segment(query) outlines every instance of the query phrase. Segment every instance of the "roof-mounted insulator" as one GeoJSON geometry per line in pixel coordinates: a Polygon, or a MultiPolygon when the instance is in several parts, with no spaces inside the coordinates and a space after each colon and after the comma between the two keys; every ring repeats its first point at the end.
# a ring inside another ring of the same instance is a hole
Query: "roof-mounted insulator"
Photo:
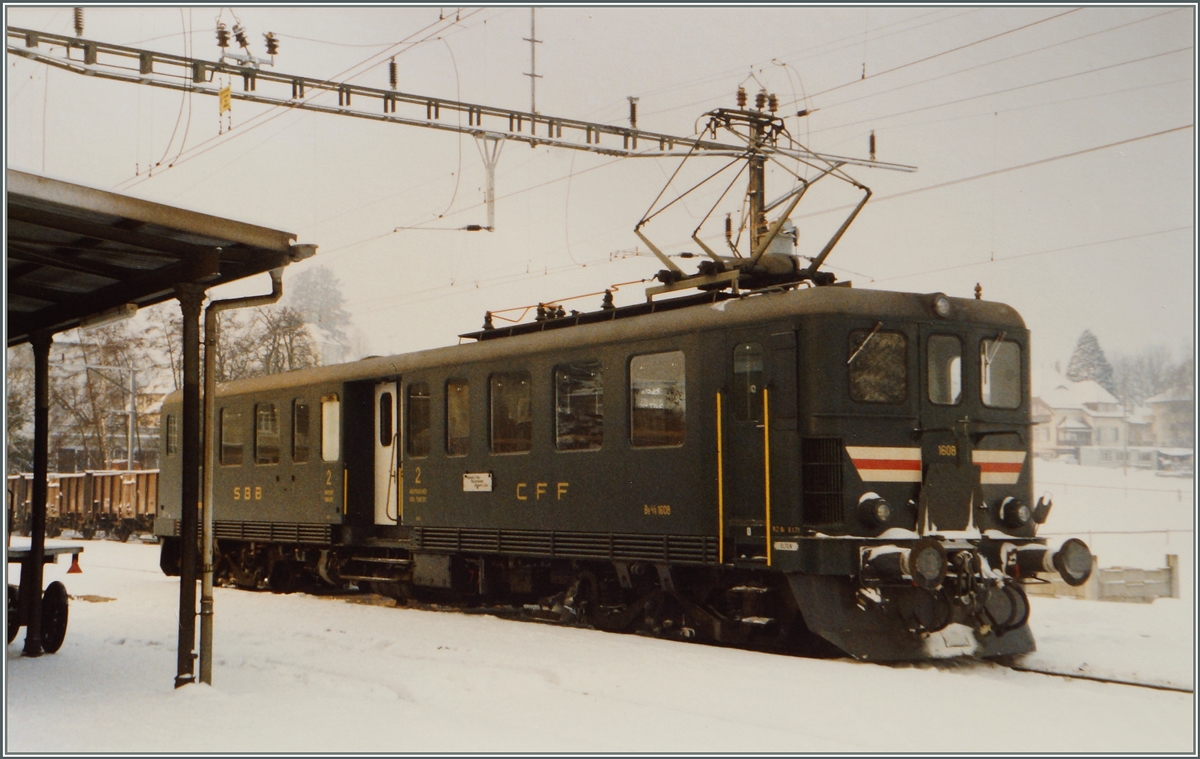
{"type": "Polygon", "coordinates": [[[771,113],[774,114],[778,111],[778,100],[776,94],[770,94],[768,100],[768,107],[771,113]]]}
{"type": "Polygon", "coordinates": [[[731,214],[727,214],[725,221],[725,238],[728,243],[732,244],[732,221],[731,214]]]}
{"type": "Polygon", "coordinates": [[[230,35],[223,22],[218,22],[216,30],[217,42],[218,46],[222,49],[229,47],[230,35]]]}
{"type": "Polygon", "coordinates": [[[82,37],[84,29],[83,7],[74,7],[73,11],[74,17],[74,29],[76,37],[82,37]]]}
{"type": "Polygon", "coordinates": [[[761,112],[766,104],[767,98],[766,90],[761,90],[756,94],[755,105],[755,109],[761,112]]]}
{"type": "Polygon", "coordinates": [[[239,46],[247,50],[249,46],[248,40],[246,37],[244,27],[239,24],[234,24],[233,31],[234,35],[239,46]]]}
{"type": "Polygon", "coordinates": [[[398,82],[398,72],[397,65],[393,56],[388,65],[389,79],[389,83],[392,90],[396,90],[398,82]]]}
{"type": "Polygon", "coordinates": [[[737,93],[737,105],[739,109],[745,109],[747,102],[747,94],[744,87],[739,86],[737,93]]]}
{"type": "Polygon", "coordinates": [[[639,98],[630,96],[628,98],[630,105],[630,114],[629,119],[632,128],[637,128],[637,105],[639,98]]]}
{"type": "Polygon", "coordinates": [[[538,322],[544,322],[547,318],[547,310],[545,304],[538,304],[536,312],[535,321],[538,322]]]}
{"type": "Polygon", "coordinates": [[[610,310],[615,309],[614,300],[612,290],[606,290],[604,296],[601,307],[602,310],[610,310]]]}
{"type": "Polygon", "coordinates": [[[273,56],[277,54],[279,47],[279,41],[272,32],[268,32],[263,35],[265,41],[266,51],[268,55],[273,56]]]}
{"type": "Polygon", "coordinates": [[[974,291],[975,295],[975,299],[979,300],[982,299],[982,287],[980,283],[976,283],[974,291]]]}
{"type": "Polygon", "coordinates": [[[494,329],[493,319],[492,316],[492,312],[488,311],[485,315],[485,319],[483,325],[483,330],[489,330],[494,329]]]}

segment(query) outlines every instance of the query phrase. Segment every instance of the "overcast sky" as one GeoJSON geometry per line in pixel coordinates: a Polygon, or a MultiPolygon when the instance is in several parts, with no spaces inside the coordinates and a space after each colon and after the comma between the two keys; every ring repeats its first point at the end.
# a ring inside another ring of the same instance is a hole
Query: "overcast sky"
{"type": "MultiPolygon", "coordinates": [[[[874,130],[878,160],[915,165],[915,174],[861,168],[848,171],[875,194],[825,266],[855,286],[970,297],[978,281],[985,297],[1014,305],[1033,331],[1035,364],[1066,362],[1081,331],[1091,329],[1110,356],[1160,342],[1178,353],[1195,341],[1195,12],[1193,6],[1068,7],[616,8],[546,7],[537,10],[537,108],[542,114],[626,125],[629,95],[639,97],[639,128],[691,136],[705,110],[733,106],[738,84],[777,94],[790,132],[812,150],[865,157],[874,130]]],[[[7,56],[6,166],[292,232],[319,247],[317,257],[289,269],[326,265],[340,279],[351,314],[377,354],[451,344],[458,333],[479,329],[485,311],[550,301],[652,276],[661,267],[631,231],[678,165],[678,159],[609,157],[509,142],[496,171],[496,232],[442,230],[485,222],[483,165],[474,139],[452,133],[234,102],[231,131],[220,135],[216,98],[81,76],[7,56]]],[[[214,60],[216,20],[244,23],[255,54],[263,57],[262,32],[273,31],[282,43],[274,71],[388,87],[387,61],[395,55],[401,91],[515,109],[530,109],[529,8],[87,7],[84,37],[214,60]]],[[[803,252],[818,249],[859,196],[850,187],[831,181],[815,187],[796,212],[803,252]]],[[[699,251],[688,238],[710,205],[690,199],[646,227],[650,237],[670,252],[699,251]]],[[[73,35],[71,7],[6,7],[8,25],[73,35]]],[[[218,292],[218,297],[268,289],[265,278],[218,292]]],[[[621,288],[617,304],[639,302],[643,285],[621,288]]],[[[599,307],[597,296],[563,304],[583,311],[599,307]]],[[[772,172],[770,197],[791,187],[772,172]]],[[[694,171],[716,171],[722,159],[707,158],[694,171]]],[[[705,233],[720,235],[721,213],[705,233]]]]}

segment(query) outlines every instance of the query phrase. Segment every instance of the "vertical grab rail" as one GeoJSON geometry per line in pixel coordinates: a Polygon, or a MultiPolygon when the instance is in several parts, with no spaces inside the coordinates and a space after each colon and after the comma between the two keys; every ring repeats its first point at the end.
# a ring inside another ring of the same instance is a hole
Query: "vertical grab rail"
{"type": "Polygon", "coordinates": [[[769,432],[769,401],[768,390],[765,386],[762,391],[763,395],[763,414],[764,468],[765,522],[766,563],[769,568],[772,562],[771,508],[770,493],[770,455],[769,432]]]}
{"type": "Polygon", "coordinates": [[[719,390],[716,395],[716,443],[717,465],[717,479],[718,491],[717,495],[718,515],[718,558],[720,564],[724,564],[724,535],[723,502],[723,452],[722,443],[723,439],[722,426],[722,394],[719,390]]]}

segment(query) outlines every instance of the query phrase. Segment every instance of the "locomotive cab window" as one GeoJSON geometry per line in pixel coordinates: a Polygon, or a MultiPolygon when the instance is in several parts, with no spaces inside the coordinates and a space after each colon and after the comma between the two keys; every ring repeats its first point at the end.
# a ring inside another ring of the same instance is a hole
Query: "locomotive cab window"
{"type": "Polygon", "coordinates": [[[413,383],[408,386],[407,397],[407,446],[409,455],[415,457],[424,457],[429,455],[430,449],[430,396],[428,383],[413,383]]]}
{"type": "Polygon", "coordinates": [[[855,401],[869,403],[900,404],[907,399],[907,341],[904,333],[881,330],[881,322],[872,329],[853,330],[849,335],[847,359],[850,397],[855,401]]]}
{"type": "Polygon", "coordinates": [[[554,370],[556,422],[556,447],[560,450],[595,450],[601,447],[603,439],[603,387],[600,361],[586,361],[558,366],[554,370]]]}
{"type": "Polygon", "coordinates": [[[630,436],[632,445],[636,447],[682,446],[685,436],[686,390],[684,355],[682,351],[672,351],[631,357],[629,370],[630,394],[630,436]]]}
{"type": "Polygon", "coordinates": [[[336,394],[323,396],[321,400],[321,420],[322,424],[321,435],[322,460],[328,462],[338,461],[340,454],[340,402],[336,394]]]}
{"type": "Polygon", "coordinates": [[[932,403],[942,405],[956,405],[961,401],[962,387],[962,345],[958,337],[951,335],[931,335],[927,343],[927,357],[928,397],[932,403]]]}
{"type": "Polygon", "coordinates": [[[220,446],[219,463],[225,466],[241,465],[243,461],[243,447],[242,412],[228,408],[220,408],[218,421],[220,446]]]}
{"type": "Polygon", "coordinates": [[[275,464],[279,463],[280,443],[280,428],[277,410],[273,403],[257,403],[255,407],[255,464],[260,465],[275,464]]]}
{"type": "Polygon", "coordinates": [[[492,374],[489,379],[490,439],[492,453],[524,453],[531,449],[532,436],[531,381],[529,371],[492,374]]]}
{"type": "Polygon", "coordinates": [[[1013,409],[1020,406],[1021,398],[1021,361],[1019,344],[1013,341],[1006,341],[1002,332],[996,339],[984,339],[980,344],[981,380],[981,400],[986,407],[1013,409]]]}
{"type": "Polygon", "coordinates": [[[735,346],[733,356],[733,377],[732,410],[734,418],[739,421],[762,421],[763,412],[762,398],[764,353],[760,343],[744,343],[735,346]]]}
{"type": "Polygon", "coordinates": [[[465,456],[469,451],[469,385],[466,379],[452,379],[446,382],[445,402],[446,406],[445,426],[446,434],[446,453],[450,456],[465,456]]]}
{"type": "Polygon", "coordinates": [[[298,399],[293,401],[292,416],[292,459],[294,463],[306,463],[308,459],[309,411],[309,405],[298,399]]]}

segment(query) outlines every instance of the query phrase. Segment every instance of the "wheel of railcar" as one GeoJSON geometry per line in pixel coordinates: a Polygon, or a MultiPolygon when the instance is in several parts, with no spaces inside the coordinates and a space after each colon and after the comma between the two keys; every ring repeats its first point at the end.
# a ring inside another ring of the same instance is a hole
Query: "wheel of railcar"
{"type": "Polygon", "coordinates": [[[267,583],[270,590],[276,593],[295,593],[298,587],[300,574],[297,567],[291,562],[285,561],[276,561],[271,568],[267,583]]]}
{"type": "Polygon", "coordinates": [[[68,620],[68,597],[65,587],[61,582],[55,581],[48,586],[43,596],[42,603],[42,617],[41,622],[42,646],[44,653],[55,653],[61,646],[65,638],[68,620]]]}
{"type": "Polygon", "coordinates": [[[20,628],[19,611],[19,594],[18,587],[14,585],[8,585],[7,596],[7,629],[8,635],[7,642],[10,643],[14,640],[20,628]]]}

